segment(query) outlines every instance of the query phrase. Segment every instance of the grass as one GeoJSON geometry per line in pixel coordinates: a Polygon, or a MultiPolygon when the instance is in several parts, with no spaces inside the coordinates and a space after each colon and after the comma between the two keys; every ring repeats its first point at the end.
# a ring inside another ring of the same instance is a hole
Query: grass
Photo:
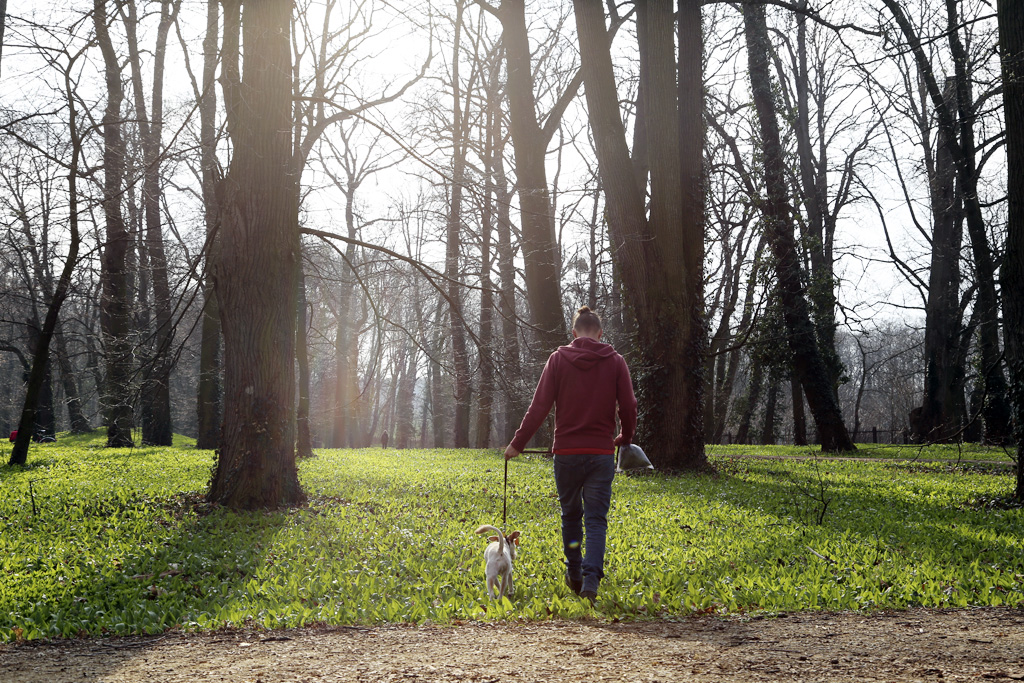
{"type": "Polygon", "coordinates": [[[821,460],[793,461],[716,459],[718,477],[619,477],[615,480],[605,578],[594,610],[568,592],[562,581],[558,508],[549,460],[524,455],[509,465],[508,527],[523,530],[515,597],[495,604],[485,597],[482,555],[485,541],[472,533],[480,523],[501,524],[503,464],[497,451],[413,450],[325,450],[299,468],[311,504],[301,509],[248,513],[206,509],[198,502],[208,480],[213,454],[185,447],[109,450],[93,435],[33,448],[26,468],[0,467],[0,641],[83,635],[158,633],[170,628],[197,630],[244,625],[273,628],[314,624],[457,623],[466,620],[576,618],[594,614],[608,619],[679,618],[691,613],[773,613],[798,610],[1024,605],[1024,511],[987,505],[1012,491],[1012,476],[945,464],[821,460]]]}
{"type": "MultiPolygon", "coordinates": [[[[907,444],[903,445],[889,444],[857,443],[858,451],[838,457],[884,459],[898,459],[918,461],[941,460],[959,463],[976,461],[1014,463],[1013,453],[1002,447],[977,444],[937,444],[933,445],[907,444]]],[[[806,456],[823,456],[819,446],[807,447],[729,444],[729,445],[708,445],[708,452],[710,456],[739,455],[751,455],[781,457],[806,456]]]]}

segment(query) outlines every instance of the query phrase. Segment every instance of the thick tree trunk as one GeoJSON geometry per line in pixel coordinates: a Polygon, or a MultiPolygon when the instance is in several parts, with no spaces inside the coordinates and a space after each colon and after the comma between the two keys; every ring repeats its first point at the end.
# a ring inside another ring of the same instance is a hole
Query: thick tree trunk
{"type": "Polygon", "coordinates": [[[1007,235],[1001,273],[1005,349],[1010,378],[1010,401],[1013,413],[1017,454],[1017,472],[1015,493],[1017,500],[1024,501],[1024,5],[1018,0],[998,0],[999,35],[1002,60],[1004,115],[1006,134],[1009,208],[1007,226],[1007,235]]]}
{"type": "Polygon", "coordinates": [[[215,77],[218,55],[219,0],[207,0],[207,24],[203,47],[203,90],[199,98],[202,188],[206,234],[205,256],[206,264],[203,287],[204,305],[202,315],[200,355],[200,372],[197,390],[198,433],[196,447],[202,449],[215,449],[219,443],[222,411],[221,372],[221,336],[220,315],[211,273],[217,258],[219,239],[218,235],[219,223],[217,194],[216,119],[216,99],[215,77]]]}
{"type": "Polygon", "coordinates": [[[645,82],[643,107],[647,128],[658,141],[650,140],[651,214],[649,222],[645,210],[643,188],[639,188],[620,115],[610,52],[610,41],[601,5],[583,0],[574,0],[589,118],[597,151],[601,181],[606,194],[609,229],[629,305],[637,321],[641,363],[633,369],[640,409],[637,438],[658,467],[669,469],[701,469],[707,466],[703,440],[703,375],[707,341],[702,312],[703,276],[703,188],[701,180],[701,152],[703,143],[700,21],[699,3],[688,1],[679,5],[686,18],[680,21],[682,43],[679,85],[674,50],[672,6],[668,0],[650,0],[638,4],[638,21],[642,22],[641,77],[645,82]],[[678,103],[680,91],[685,93],[682,109],[678,103]]]}
{"type": "Polygon", "coordinates": [[[247,3],[242,23],[245,79],[240,81],[230,52],[237,49],[230,28],[239,9],[233,0],[225,3],[225,15],[224,68],[225,99],[233,150],[231,166],[221,185],[221,254],[213,269],[224,334],[224,422],[219,458],[208,495],[209,501],[240,510],[295,504],[304,500],[295,462],[295,384],[294,361],[296,308],[295,285],[300,256],[296,178],[291,171],[290,1],[284,0],[247,3]]]}
{"type": "MultiPolygon", "coordinates": [[[[964,367],[957,362],[962,316],[959,305],[960,273],[960,257],[962,246],[962,207],[956,188],[956,175],[951,147],[955,142],[944,127],[938,131],[931,183],[931,205],[933,221],[931,264],[926,312],[924,348],[925,372],[924,399],[915,438],[922,442],[944,442],[959,438],[965,407],[963,403],[964,367]]],[[[950,78],[946,83],[946,99],[952,111],[955,98],[954,82],[950,78]]]]}
{"type": "Polygon", "coordinates": [[[933,70],[919,38],[897,0],[882,0],[891,13],[910,47],[938,119],[938,124],[955,143],[948,146],[954,158],[970,238],[977,288],[976,308],[979,313],[979,333],[978,344],[981,357],[984,392],[983,410],[986,441],[999,443],[1009,440],[1010,412],[1006,384],[999,347],[998,302],[995,285],[995,266],[978,195],[978,175],[974,134],[975,106],[972,98],[970,78],[967,72],[968,56],[960,38],[956,0],[947,0],[947,38],[953,59],[957,98],[957,113],[946,104],[933,70]]]}
{"type": "MultiPolygon", "coordinates": [[[[964,205],[978,291],[975,305],[980,307],[979,344],[981,355],[985,397],[983,410],[986,442],[996,444],[1008,444],[1011,438],[1010,408],[999,338],[999,306],[996,288],[996,267],[978,195],[979,174],[977,165],[974,129],[976,107],[971,94],[971,75],[967,73],[969,58],[961,41],[956,0],[946,0],[948,24],[947,36],[953,58],[957,95],[956,99],[959,122],[959,140],[962,156],[957,162],[957,173],[964,199],[964,205]]],[[[953,119],[951,110],[949,120],[953,119]]]]}
{"type": "Polygon", "coordinates": [[[824,451],[851,451],[855,448],[844,425],[828,369],[819,352],[815,332],[801,280],[800,259],[796,248],[785,180],[785,169],[771,85],[768,54],[770,49],[763,5],[744,4],[743,9],[752,93],[760,128],[767,195],[764,205],[765,231],[774,256],[778,283],[778,294],[787,332],[787,337],[795,374],[800,380],[816,423],[824,451]]]}
{"type": "Polygon", "coordinates": [[[107,434],[107,447],[129,447],[134,445],[132,433],[134,423],[132,393],[132,345],[130,337],[132,326],[127,259],[131,244],[131,238],[124,220],[121,208],[125,159],[125,145],[121,130],[121,106],[124,97],[119,60],[111,42],[107,24],[106,1],[94,0],[94,19],[97,40],[104,58],[107,102],[102,121],[104,145],[103,158],[104,177],[103,198],[106,237],[101,261],[102,299],[101,326],[103,331],[106,368],[103,402],[108,415],[107,434]]]}
{"type": "MultiPolygon", "coordinates": [[[[795,79],[797,106],[797,115],[794,124],[799,162],[800,189],[806,209],[806,231],[804,246],[810,256],[810,285],[808,290],[820,353],[829,375],[828,381],[836,392],[838,388],[843,368],[835,348],[836,320],[835,313],[836,305],[834,263],[832,255],[832,231],[826,230],[827,218],[827,162],[824,143],[821,148],[821,157],[815,163],[810,136],[809,94],[810,78],[807,61],[806,38],[806,15],[797,12],[797,73],[795,79]]],[[[801,6],[806,7],[806,0],[801,0],[801,6]]]]}
{"type": "Polygon", "coordinates": [[[561,264],[545,167],[546,149],[549,138],[542,130],[537,119],[530,51],[526,25],[525,0],[503,0],[499,14],[503,29],[502,34],[506,57],[510,130],[515,158],[516,180],[520,201],[526,289],[534,325],[539,327],[536,359],[542,359],[566,341],[568,335],[560,290],[561,264]]]}
{"type": "Polygon", "coordinates": [[[143,184],[143,202],[146,227],[144,245],[150,268],[149,278],[152,285],[155,328],[141,394],[142,412],[142,441],[144,445],[171,446],[173,434],[170,403],[170,373],[172,365],[171,345],[174,331],[172,322],[171,299],[167,270],[167,262],[162,234],[160,201],[162,192],[160,184],[163,80],[167,35],[177,13],[178,3],[172,4],[171,0],[161,0],[161,13],[154,53],[154,70],[151,105],[152,119],[148,117],[143,84],[141,61],[136,33],[138,19],[134,0],[126,4],[127,14],[124,21],[128,42],[136,118],[142,144],[144,169],[143,184]]]}

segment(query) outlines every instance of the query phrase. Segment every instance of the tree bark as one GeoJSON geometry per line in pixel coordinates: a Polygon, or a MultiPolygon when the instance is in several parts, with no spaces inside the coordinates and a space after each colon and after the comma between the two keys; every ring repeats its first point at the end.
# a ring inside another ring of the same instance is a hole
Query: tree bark
{"type": "Polygon", "coordinates": [[[307,304],[304,270],[300,261],[296,276],[296,339],[295,344],[298,373],[298,397],[296,421],[296,458],[306,458],[314,456],[310,428],[310,370],[309,366],[307,304]]]}
{"type": "Polygon", "coordinates": [[[999,339],[999,306],[996,288],[996,266],[981,209],[978,187],[979,175],[977,163],[974,130],[976,107],[971,94],[971,76],[967,72],[969,58],[960,38],[957,0],[946,0],[948,25],[947,36],[953,58],[957,98],[957,111],[959,122],[959,142],[964,157],[957,162],[958,179],[962,186],[978,291],[976,305],[981,308],[979,337],[985,393],[984,412],[986,442],[997,444],[1008,444],[1011,437],[1010,409],[999,339]]]}
{"type": "Polygon", "coordinates": [[[460,43],[463,18],[463,4],[459,2],[457,9],[452,65],[453,110],[453,168],[447,222],[445,274],[448,285],[447,297],[449,305],[448,318],[452,344],[454,379],[455,418],[453,428],[454,448],[466,448],[470,447],[470,414],[471,386],[459,267],[461,247],[462,217],[462,193],[465,180],[467,135],[463,125],[462,106],[459,78],[460,43]]]}
{"type": "Polygon", "coordinates": [[[770,48],[764,10],[761,5],[743,4],[743,10],[749,65],[751,89],[759,123],[767,194],[763,209],[766,235],[774,257],[778,284],[778,294],[787,332],[787,339],[795,373],[803,387],[820,436],[823,452],[856,450],[843,422],[838,403],[829,380],[830,375],[819,351],[814,328],[801,280],[800,261],[793,234],[793,226],[785,181],[785,169],[772,90],[768,54],[770,48]]]}
{"type": "Polygon", "coordinates": [[[153,292],[153,307],[155,326],[141,394],[142,414],[142,441],[143,445],[168,446],[172,444],[173,431],[170,402],[170,374],[172,366],[171,345],[174,333],[171,309],[171,298],[167,272],[167,262],[162,234],[160,201],[162,193],[160,176],[164,65],[168,32],[174,21],[180,1],[162,0],[154,55],[154,70],[151,101],[152,119],[147,113],[136,27],[138,23],[136,6],[134,0],[126,3],[127,15],[123,15],[128,43],[136,120],[139,129],[143,154],[143,203],[146,227],[144,245],[150,268],[149,276],[153,292]]]}
{"type": "Polygon", "coordinates": [[[959,23],[956,0],[947,0],[947,38],[953,59],[957,98],[956,113],[944,100],[933,70],[919,38],[897,0],[883,0],[907,41],[933,104],[940,126],[955,143],[948,146],[953,155],[962,195],[977,284],[977,298],[975,305],[980,312],[978,345],[981,357],[984,394],[983,410],[986,442],[1001,443],[1009,439],[1010,421],[1006,381],[1002,368],[1002,358],[999,347],[998,300],[995,285],[995,265],[978,194],[978,174],[974,136],[975,107],[971,93],[971,84],[967,68],[968,58],[959,34],[959,23]]]}
{"type": "Polygon", "coordinates": [[[132,399],[132,346],[130,336],[132,325],[127,258],[131,245],[131,238],[123,217],[121,207],[126,149],[122,135],[121,106],[124,98],[120,63],[111,41],[107,24],[106,1],[94,0],[94,20],[96,35],[104,60],[107,102],[102,121],[104,145],[103,152],[104,179],[102,204],[105,221],[105,240],[101,264],[101,278],[103,286],[101,309],[101,327],[103,332],[106,363],[105,385],[103,400],[108,415],[107,447],[130,447],[134,445],[132,433],[134,422],[132,399]]]}
{"type": "MultiPolygon", "coordinates": [[[[827,174],[828,166],[824,142],[821,147],[821,156],[815,164],[810,135],[809,99],[810,77],[807,60],[806,37],[806,15],[798,12],[796,16],[797,26],[797,61],[795,78],[797,109],[794,131],[796,135],[799,164],[800,191],[805,205],[807,231],[804,247],[810,255],[810,285],[808,290],[820,353],[829,375],[828,380],[834,392],[838,391],[843,368],[835,348],[836,321],[835,312],[836,307],[834,261],[832,254],[833,230],[827,230],[827,174]]],[[[801,0],[800,7],[806,10],[806,0],[801,0]]],[[[824,141],[824,131],[819,131],[819,138],[824,141]]],[[[819,111],[824,103],[819,102],[819,111]]]]}
{"type": "Polygon", "coordinates": [[[1024,501],[1024,3],[1012,0],[997,0],[1003,81],[1004,119],[1006,128],[1009,208],[1007,226],[1007,236],[1001,272],[1005,349],[1010,378],[1010,400],[1015,426],[1014,435],[1017,451],[1017,470],[1015,494],[1017,500],[1024,501]]]}
{"type": "MultiPolygon", "coordinates": [[[[951,145],[956,142],[944,127],[938,130],[931,183],[931,206],[933,222],[931,264],[926,309],[924,348],[925,372],[924,395],[920,419],[917,425],[915,438],[922,442],[946,442],[959,438],[965,408],[963,398],[964,367],[957,362],[962,316],[959,304],[960,290],[960,258],[962,246],[962,207],[956,187],[956,176],[951,145]]],[[[954,82],[949,78],[945,88],[946,99],[952,112],[955,98],[954,82]]]]}
{"type": "Polygon", "coordinates": [[[213,272],[222,319],[224,339],[224,420],[220,453],[207,499],[234,509],[253,509],[298,504],[305,498],[298,480],[295,456],[295,382],[294,361],[296,308],[295,285],[300,256],[296,178],[291,166],[291,55],[289,42],[291,1],[281,0],[247,3],[241,22],[245,79],[238,80],[236,44],[230,34],[238,8],[236,0],[225,1],[224,81],[225,101],[233,153],[230,169],[220,186],[221,252],[213,272]]]}
{"type": "Polygon", "coordinates": [[[63,387],[68,415],[70,430],[72,434],[84,434],[91,431],[91,427],[84,414],[79,382],[76,377],[76,372],[68,352],[66,341],[59,318],[54,333],[54,339],[56,356],[60,370],[62,387],[63,387]]]}
{"type": "Polygon", "coordinates": [[[406,349],[406,364],[401,376],[398,391],[396,406],[395,444],[396,448],[403,449],[409,448],[413,435],[414,399],[417,380],[417,370],[418,350],[417,345],[409,339],[406,349]]]}
{"type": "Polygon", "coordinates": [[[507,66],[507,91],[510,127],[515,159],[516,182],[520,201],[526,289],[534,325],[538,328],[537,359],[542,359],[566,341],[568,334],[560,293],[561,264],[545,167],[546,149],[550,136],[544,133],[538,122],[526,21],[524,0],[503,0],[499,11],[507,66]]]}
{"type": "Polygon", "coordinates": [[[71,143],[72,158],[68,166],[68,223],[70,235],[67,255],[57,283],[54,289],[40,333],[35,345],[31,368],[26,389],[26,396],[18,426],[18,433],[10,455],[9,464],[26,465],[30,439],[35,435],[38,403],[47,376],[50,344],[58,323],[60,310],[69,293],[73,271],[77,264],[80,245],[80,235],[78,221],[78,207],[77,184],[82,146],[82,142],[78,127],[76,102],[71,81],[71,65],[69,64],[65,76],[64,87],[68,105],[68,132],[71,143]]]}
{"type": "Polygon", "coordinates": [[[658,140],[650,140],[651,216],[647,219],[643,194],[629,153],[619,109],[610,52],[610,39],[600,4],[574,0],[587,104],[607,206],[609,228],[628,303],[636,319],[641,361],[634,374],[641,409],[637,438],[659,468],[701,470],[707,466],[703,440],[704,363],[707,343],[703,320],[703,199],[702,166],[703,132],[702,46],[699,2],[681,1],[679,80],[674,52],[672,5],[668,0],[649,0],[637,4],[644,42],[640,46],[644,114],[648,131],[658,140]]]}
{"type": "Polygon", "coordinates": [[[218,180],[216,118],[217,102],[215,80],[218,52],[219,0],[207,0],[207,24],[203,47],[204,58],[202,88],[198,103],[200,118],[200,146],[202,177],[202,189],[206,235],[205,251],[206,267],[204,275],[200,352],[200,372],[197,390],[198,433],[196,447],[202,449],[215,449],[219,441],[222,415],[221,368],[221,332],[220,317],[213,280],[211,276],[217,257],[219,241],[219,222],[217,188],[218,180]]]}

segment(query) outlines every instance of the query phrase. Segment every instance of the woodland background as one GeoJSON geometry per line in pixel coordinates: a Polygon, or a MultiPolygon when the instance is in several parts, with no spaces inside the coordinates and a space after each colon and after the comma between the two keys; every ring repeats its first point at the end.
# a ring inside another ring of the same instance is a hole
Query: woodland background
{"type": "Polygon", "coordinates": [[[5,14],[0,85],[0,424],[15,430],[29,408],[37,438],[107,427],[109,445],[169,444],[173,432],[195,437],[200,448],[221,447],[221,478],[241,468],[228,446],[248,424],[245,451],[285,443],[272,459],[292,462],[313,449],[378,445],[386,432],[392,447],[500,447],[514,433],[548,353],[567,339],[567,318],[582,304],[605,316],[605,336],[631,363],[641,402],[641,442],[660,467],[700,468],[704,443],[820,443],[828,450],[849,450],[855,442],[977,442],[1013,446],[1016,328],[1003,314],[1020,299],[1013,147],[1020,114],[1003,107],[1019,89],[1021,11],[982,0],[795,2],[467,2],[97,0],[72,6],[18,5],[5,14]]]}

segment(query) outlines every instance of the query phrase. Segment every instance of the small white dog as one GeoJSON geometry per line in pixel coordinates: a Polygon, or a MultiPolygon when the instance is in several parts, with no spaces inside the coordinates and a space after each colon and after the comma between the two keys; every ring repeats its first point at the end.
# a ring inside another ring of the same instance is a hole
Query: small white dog
{"type": "Polygon", "coordinates": [[[519,544],[520,531],[514,531],[506,537],[496,527],[489,525],[482,525],[476,531],[477,535],[490,531],[496,534],[487,539],[491,541],[485,551],[486,568],[485,569],[488,592],[492,599],[515,593],[512,576],[513,566],[516,555],[516,549],[519,544]],[[498,583],[500,576],[500,589],[497,597],[494,590],[498,583]]]}

